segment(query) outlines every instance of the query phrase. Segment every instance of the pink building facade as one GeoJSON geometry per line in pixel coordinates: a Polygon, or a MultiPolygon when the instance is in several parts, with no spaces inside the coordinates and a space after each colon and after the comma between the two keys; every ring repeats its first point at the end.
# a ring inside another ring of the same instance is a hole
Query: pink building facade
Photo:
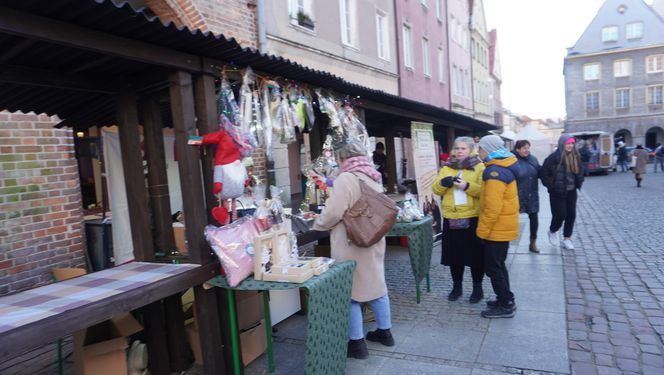
{"type": "Polygon", "coordinates": [[[470,17],[470,9],[468,0],[447,0],[448,41],[450,86],[451,92],[451,110],[467,115],[473,116],[474,112],[473,104],[472,81],[472,63],[470,51],[470,34],[468,25],[470,17]]]}
{"type": "Polygon", "coordinates": [[[397,0],[396,5],[396,15],[397,45],[399,60],[399,95],[404,97],[450,110],[450,80],[448,60],[447,13],[447,0],[397,0]]]}

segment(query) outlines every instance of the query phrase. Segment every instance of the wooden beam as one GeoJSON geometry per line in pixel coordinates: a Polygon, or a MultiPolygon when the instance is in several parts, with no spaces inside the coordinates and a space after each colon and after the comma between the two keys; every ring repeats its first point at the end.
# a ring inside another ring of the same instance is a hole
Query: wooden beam
{"type": "Polygon", "coordinates": [[[0,82],[42,87],[61,88],[72,90],[93,92],[98,93],[116,93],[127,88],[129,85],[120,83],[116,76],[112,78],[108,77],[91,76],[53,71],[0,64],[0,82]]]}
{"type": "Polygon", "coordinates": [[[74,332],[104,321],[118,314],[130,311],[142,307],[193,286],[202,284],[218,274],[220,267],[218,263],[211,263],[148,285],[125,292],[54,315],[3,333],[0,337],[0,363],[1,363],[26,351],[47,343],[51,343],[74,332]]]}
{"type": "Polygon", "coordinates": [[[181,296],[179,292],[177,294],[167,297],[163,302],[165,317],[167,324],[165,328],[166,330],[168,353],[168,358],[170,361],[170,367],[171,373],[182,373],[189,368],[191,364],[184,325],[184,316],[181,296]]]}
{"type": "Polygon", "coordinates": [[[144,317],[144,333],[145,339],[148,349],[148,367],[151,374],[158,375],[170,375],[169,360],[169,355],[168,348],[166,344],[166,329],[167,325],[164,320],[164,316],[161,301],[156,301],[144,307],[142,310],[144,317]]]}
{"type": "MultiPolygon", "coordinates": [[[[204,228],[207,222],[201,171],[200,152],[197,147],[187,145],[188,136],[196,135],[196,125],[192,81],[191,75],[185,72],[179,71],[169,74],[171,110],[176,138],[176,150],[178,157],[183,205],[183,209],[186,222],[186,237],[188,241],[189,253],[193,261],[200,264],[208,264],[213,262],[209,247],[203,236],[204,228]]],[[[223,356],[219,355],[222,349],[221,330],[219,323],[217,296],[213,290],[204,290],[200,285],[194,288],[197,318],[205,368],[205,373],[209,375],[225,373],[223,356]]]]}
{"type": "Polygon", "coordinates": [[[397,166],[395,145],[395,141],[396,133],[391,128],[387,133],[385,137],[385,142],[387,162],[387,193],[390,194],[395,193],[395,189],[397,184],[397,166]]]}
{"type": "MultiPolygon", "coordinates": [[[[195,78],[194,85],[195,107],[197,122],[197,127],[200,135],[208,134],[217,131],[219,127],[218,122],[217,99],[215,89],[214,77],[207,75],[200,75],[195,78]]],[[[204,185],[207,219],[208,223],[214,223],[215,221],[211,214],[211,210],[216,204],[217,199],[212,192],[213,184],[214,158],[214,154],[211,147],[202,148],[202,169],[204,185]]]]}
{"type": "Polygon", "coordinates": [[[454,128],[447,128],[446,131],[446,136],[447,146],[445,150],[445,152],[446,152],[450,153],[454,144],[455,136],[455,132],[454,128]]]}
{"type": "Polygon", "coordinates": [[[176,72],[169,75],[170,89],[170,97],[171,111],[176,139],[175,143],[179,170],[184,213],[186,224],[185,232],[188,243],[188,251],[193,262],[199,264],[206,264],[212,262],[213,258],[209,247],[204,237],[204,229],[207,224],[202,180],[199,148],[187,144],[189,136],[197,135],[192,82],[190,74],[183,72],[176,72]]]}
{"type": "Polygon", "coordinates": [[[93,30],[68,23],[20,11],[0,5],[0,32],[32,39],[40,40],[61,45],[90,51],[155,65],[179,69],[192,72],[201,70],[201,60],[197,56],[158,46],[93,30]]]}
{"type": "Polygon", "coordinates": [[[16,56],[36,43],[36,41],[29,39],[25,39],[20,42],[16,44],[1,53],[0,58],[0,62],[8,62],[16,56]]]}
{"type": "Polygon", "coordinates": [[[150,97],[141,103],[142,121],[144,128],[144,135],[148,169],[148,190],[154,223],[154,235],[157,251],[169,255],[176,249],[172,224],[172,213],[168,185],[168,180],[163,137],[163,126],[159,104],[155,97],[150,97]]]}
{"type": "Polygon", "coordinates": [[[145,182],[140,144],[140,136],[135,92],[125,91],[117,96],[116,118],[118,122],[119,134],[122,156],[122,160],[127,198],[127,203],[129,214],[135,259],[139,261],[154,261],[154,251],[150,215],[148,207],[148,197],[145,182]]]}

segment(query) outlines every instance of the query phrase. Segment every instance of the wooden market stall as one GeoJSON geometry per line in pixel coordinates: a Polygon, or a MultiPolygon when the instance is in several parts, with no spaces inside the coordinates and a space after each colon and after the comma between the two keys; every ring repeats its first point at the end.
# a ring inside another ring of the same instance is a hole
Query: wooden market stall
{"type": "MultiPolygon", "coordinates": [[[[63,120],[59,125],[78,130],[96,126],[118,125],[135,260],[141,262],[169,261],[155,258],[155,250],[173,248],[174,239],[167,187],[162,129],[166,126],[174,129],[190,262],[196,266],[183,266],[169,277],[36,320],[10,327],[0,326],[0,361],[122,313],[141,307],[150,351],[150,370],[157,375],[186,369],[183,319],[179,293],[193,286],[206,374],[224,374],[229,368],[228,337],[224,290],[202,288],[202,284],[219,273],[219,266],[203,236],[203,229],[211,220],[208,214],[216,202],[211,192],[213,155],[186,145],[189,136],[209,133],[218,129],[216,81],[223,66],[251,67],[256,71],[293,80],[363,98],[369,132],[392,138],[400,131],[407,131],[407,119],[436,122],[437,132],[449,138],[454,136],[452,129],[463,132],[493,129],[491,125],[439,108],[349,83],[328,73],[312,70],[279,57],[265,55],[239,45],[235,40],[181,28],[134,10],[126,3],[101,0],[20,1],[0,0],[0,109],[57,115],[63,120]],[[147,161],[147,185],[141,155],[139,126],[143,128],[147,161]]],[[[387,142],[388,153],[394,150],[393,140],[387,142]]]]}

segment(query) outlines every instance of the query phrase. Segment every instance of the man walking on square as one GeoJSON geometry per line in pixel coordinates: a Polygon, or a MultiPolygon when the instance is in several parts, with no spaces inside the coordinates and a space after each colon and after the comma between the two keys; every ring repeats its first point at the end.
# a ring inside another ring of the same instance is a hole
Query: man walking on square
{"type": "Polygon", "coordinates": [[[487,318],[510,318],[514,316],[516,309],[514,295],[510,289],[508,272],[505,263],[510,241],[518,238],[519,203],[517,190],[518,164],[515,156],[505,148],[502,139],[496,135],[489,135],[482,138],[479,142],[479,156],[484,161],[486,168],[483,172],[480,199],[480,214],[476,233],[483,243],[485,267],[485,273],[490,279],[497,299],[487,302],[488,310],[482,311],[481,316],[487,318]]]}

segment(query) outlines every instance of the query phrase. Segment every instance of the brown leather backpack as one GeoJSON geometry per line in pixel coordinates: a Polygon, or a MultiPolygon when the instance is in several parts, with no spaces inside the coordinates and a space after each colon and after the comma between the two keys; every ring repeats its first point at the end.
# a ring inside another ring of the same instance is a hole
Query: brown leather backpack
{"type": "Polygon", "coordinates": [[[392,227],[396,223],[396,219],[398,210],[395,202],[386,195],[378,192],[366,184],[362,179],[358,177],[361,194],[359,198],[352,207],[345,212],[342,219],[346,229],[348,239],[357,246],[362,247],[369,247],[378,242],[392,227]]]}

